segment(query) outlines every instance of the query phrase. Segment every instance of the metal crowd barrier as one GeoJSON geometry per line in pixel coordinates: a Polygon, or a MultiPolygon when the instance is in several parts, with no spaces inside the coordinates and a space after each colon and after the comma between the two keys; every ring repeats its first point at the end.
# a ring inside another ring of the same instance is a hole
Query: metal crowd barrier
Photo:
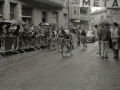
{"type": "Polygon", "coordinates": [[[32,48],[36,50],[38,49],[35,48],[35,44],[36,38],[32,38],[28,36],[19,36],[18,39],[18,44],[19,42],[18,46],[18,50],[21,51],[25,52],[25,49],[29,49],[32,48]]]}
{"type": "Polygon", "coordinates": [[[49,40],[49,46],[50,50],[54,49],[58,49],[55,47],[58,45],[58,41],[57,40],[59,39],[52,37],[50,37],[49,40]]]}
{"type": "MultiPolygon", "coordinates": [[[[41,46],[47,46],[51,51],[51,47],[53,43],[57,46],[58,46],[58,53],[59,51],[60,48],[59,48],[61,40],[60,38],[50,38],[47,36],[45,36],[41,34],[39,35],[35,36],[37,37],[32,38],[28,36],[21,36],[23,35],[16,37],[18,36],[0,36],[0,56],[2,59],[2,53],[11,52],[9,51],[16,52],[19,54],[19,51],[21,51],[25,52],[25,49],[29,49],[32,48],[36,50],[39,48],[40,50],[41,48],[41,46]]],[[[74,35],[74,39],[76,42],[76,38],[74,35]]]]}
{"type": "Polygon", "coordinates": [[[16,52],[19,54],[18,50],[17,52],[18,49],[18,37],[16,36],[0,36],[0,56],[2,59],[2,54],[1,56],[2,53],[11,52],[16,52]]]}
{"type": "Polygon", "coordinates": [[[46,37],[42,35],[37,35],[37,36],[33,38],[26,36],[17,36],[19,37],[15,36],[0,36],[0,58],[2,58],[2,54],[8,52],[17,52],[19,55],[19,51],[21,51],[25,52],[25,49],[29,49],[32,48],[36,50],[39,48],[40,50],[41,48],[41,46],[48,46],[48,37],[46,37]]]}

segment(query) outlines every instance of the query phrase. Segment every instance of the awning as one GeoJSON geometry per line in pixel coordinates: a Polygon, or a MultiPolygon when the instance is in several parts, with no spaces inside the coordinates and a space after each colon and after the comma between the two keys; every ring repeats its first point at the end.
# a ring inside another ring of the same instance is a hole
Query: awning
{"type": "Polygon", "coordinates": [[[34,0],[42,3],[50,4],[49,5],[60,7],[63,7],[64,4],[65,3],[60,0],[34,0]]]}
{"type": "Polygon", "coordinates": [[[81,21],[79,20],[74,20],[73,22],[79,23],[81,21]]]}
{"type": "Polygon", "coordinates": [[[80,18],[80,20],[85,21],[90,21],[90,18],[80,18]]]}

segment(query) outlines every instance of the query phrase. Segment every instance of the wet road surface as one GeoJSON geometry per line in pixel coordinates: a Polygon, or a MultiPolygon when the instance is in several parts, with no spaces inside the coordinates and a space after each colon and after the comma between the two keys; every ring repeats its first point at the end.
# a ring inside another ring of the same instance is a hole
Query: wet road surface
{"type": "Polygon", "coordinates": [[[95,43],[90,43],[88,44],[88,48],[84,51],[81,45],[81,47],[76,47],[73,51],[73,55],[66,58],[63,58],[60,53],[54,50],[55,51],[49,51],[48,49],[37,51],[30,52],[21,54],[22,55],[14,55],[9,57],[5,57],[5,58],[0,60],[0,90],[120,90],[120,60],[114,60],[113,58],[113,54],[111,50],[109,52],[109,57],[108,59],[104,59],[102,60],[100,56],[97,54],[98,48],[97,42],[95,43]]]}

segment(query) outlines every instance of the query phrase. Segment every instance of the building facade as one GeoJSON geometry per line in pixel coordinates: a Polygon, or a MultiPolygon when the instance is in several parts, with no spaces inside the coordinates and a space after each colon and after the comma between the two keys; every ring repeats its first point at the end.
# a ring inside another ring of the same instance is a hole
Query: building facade
{"type": "Polygon", "coordinates": [[[10,19],[21,20],[25,21],[26,23],[29,22],[36,25],[40,24],[42,22],[53,23],[57,24],[58,27],[60,27],[64,25],[66,25],[67,28],[68,26],[67,22],[68,20],[68,11],[66,7],[64,5],[64,0],[0,0],[0,18],[10,19]]]}
{"type": "Polygon", "coordinates": [[[70,6],[69,9],[69,17],[70,25],[72,25],[76,27],[80,27],[85,29],[88,30],[89,30],[90,14],[90,8],[86,7],[80,7],[74,6],[70,6]]]}
{"type": "Polygon", "coordinates": [[[93,30],[94,29],[94,25],[98,24],[103,21],[106,20],[110,22],[116,22],[120,24],[120,9],[118,8],[119,9],[115,8],[106,8],[108,9],[104,8],[106,9],[102,9],[91,13],[90,16],[91,17],[90,28],[91,29],[93,30]]]}
{"type": "Polygon", "coordinates": [[[90,10],[89,8],[75,7],[69,6],[69,0],[0,0],[0,18],[10,19],[14,19],[19,21],[22,20],[26,22],[27,23],[31,23],[37,25],[41,23],[42,22],[46,22],[50,24],[53,23],[57,24],[58,28],[62,27],[60,26],[65,26],[67,28],[71,26],[80,27],[85,28],[83,29],[88,29],[89,23],[90,10]]]}
{"type": "Polygon", "coordinates": [[[109,19],[111,22],[112,19],[109,15],[110,11],[104,8],[105,9],[98,10],[94,12],[90,13],[91,20],[90,23],[90,29],[93,30],[94,29],[94,25],[96,25],[97,23],[97,25],[101,22],[107,19],[109,19]]]}

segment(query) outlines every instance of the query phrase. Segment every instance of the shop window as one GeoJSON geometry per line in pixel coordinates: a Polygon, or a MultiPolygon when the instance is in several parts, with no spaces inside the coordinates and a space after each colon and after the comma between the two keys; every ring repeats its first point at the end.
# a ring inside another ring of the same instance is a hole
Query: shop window
{"type": "Polygon", "coordinates": [[[104,16],[101,16],[101,20],[104,20],[104,16]]]}
{"type": "Polygon", "coordinates": [[[15,19],[15,10],[16,4],[14,3],[10,3],[10,19],[15,19]]]}
{"type": "Polygon", "coordinates": [[[78,8],[78,16],[79,14],[79,6],[78,8]]]}
{"type": "Polygon", "coordinates": [[[31,7],[23,6],[22,7],[22,20],[28,24],[31,24],[32,22],[32,8],[31,7]]]}
{"type": "Polygon", "coordinates": [[[76,6],[74,6],[74,14],[76,14],[76,6]]]}
{"type": "Polygon", "coordinates": [[[64,14],[64,26],[68,27],[67,26],[67,14],[64,14]]]}
{"type": "Polygon", "coordinates": [[[54,23],[58,25],[58,12],[53,12],[53,23],[54,23]]]}
{"type": "Polygon", "coordinates": [[[80,9],[80,14],[86,15],[87,13],[87,9],[81,8],[80,9]]]}
{"type": "Polygon", "coordinates": [[[0,18],[4,17],[3,16],[3,2],[0,2],[0,18]]]}
{"type": "Polygon", "coordinates": [[[44,12],[43,10],[42,15],[42,22],[47,22],[47,12],[44,12]]]}

